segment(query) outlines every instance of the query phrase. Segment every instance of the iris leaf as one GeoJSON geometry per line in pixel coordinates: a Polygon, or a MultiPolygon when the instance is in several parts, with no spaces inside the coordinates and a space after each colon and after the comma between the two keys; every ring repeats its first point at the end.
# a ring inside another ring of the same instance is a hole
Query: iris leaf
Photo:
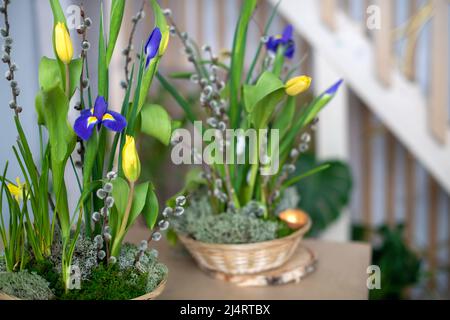
{"type": "Polygon", "coordinates": [[[106,64],[108,67],[111,61],[120,30],[123,18],[125,7],[125,0],[113,0],[112,3],[110,17],[111,15],[110,24],[109,41],[106,54],[106,64]]]}

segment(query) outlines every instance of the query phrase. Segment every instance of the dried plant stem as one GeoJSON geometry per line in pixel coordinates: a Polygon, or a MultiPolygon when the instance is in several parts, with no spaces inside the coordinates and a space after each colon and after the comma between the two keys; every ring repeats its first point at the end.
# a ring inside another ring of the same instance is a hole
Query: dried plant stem
{"type": "MultiPolygon", "coordinates": [[[[131,61],[132,61],[131,56],[130,57],[132,51],[133,43],[134,36],[136,32],[138,23],[141,20],[134,18],[132,22],[132,27],[128,40],[128,44],[124,52],[125,54],[125,66],[124,68],[125,78],[126,83],[129,87],[130,83],[130,70],[129,66],[131,61]]],[[[145,1],[142,1],[140,9],[138,13],[138,15],[142,15],[143,11],[144,11],[145,1]]]]}

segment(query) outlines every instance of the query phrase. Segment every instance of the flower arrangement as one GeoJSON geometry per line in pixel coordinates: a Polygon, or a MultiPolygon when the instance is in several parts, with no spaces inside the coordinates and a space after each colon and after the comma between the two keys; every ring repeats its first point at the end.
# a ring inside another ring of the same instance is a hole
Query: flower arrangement
{"type": "MultiPolygon", "coordinates": [[[[201,169],[195,168],[188,175],[183,194],[190,193],[189,203],[184,216],[173,220],[173,229],[169,236],[173,239],[179,234],[204,243],[227,244],[247,244],[287,237],[295,231],[289,220],[295,214],[305,216],[302,212],[291,210],[290,214],[279,214],[287,209],[294,209],[297,204],[295,190],[291,188],[303,179],[313,174],[327,169],[329,165],[322,165],[295,176],[297,159],[309,149],[320,111],[333,99],[343,80],[338,81],[327,90],[304,105],[300,105],[299,98],[309,89],[312,79],[307,75],[294,76],[299,66],[290,64],[296,50],[292,26],[287,26],[280,35],[267,34],[279,6],[275,7],[266,25],[259,45],[248,69],[244,69],[247,43],[247,31],[257,4],[257,0],[245,0],[242,5],[231,51],[217,56],[209,45],[200,46],[177,26],[169,11],[165,13],[171,26],[170,31],[180,39],[189,62],[193,65],[194,71],[171,74],[174,79],[186,79],[198,86],[201,111],[197,112],[166,77],[158,73],[158,79],[184,110],[188,119],[199,129],[199,120],[205,127],[200,128],[202,134],[208,130],[214,130],[213,139],[203,138],[215,144],[214,152],[200,154],[197,146],[188,145],[194,158],[203,158],[201,169]],[[247,143],[251,130],[256,131],[256,143],[247,143]],[[219,154],[225,154],[230,161],[216,161],[219,154]],[[242,154],[245,161],[238,162],[242,154]]],[[[175,154],[187,147],[183,136],[174,134],[172,141],[175,154]]],[[[304,226],[309,219],[299,217],[304,226]]]]}
{"type": "Polygon", "coordinates": [[[0,217],[0,234],[5,253],[0,258],[0,294],[26,299],[131,299],[151,292],[164,283],[168,268],[157,261],[157,251],[150,249],[149,242],[161,240],[161,232],[169,227],[168,214],[183,214],[184,197],[178,197],[171,207],[164,210],[164,217],[158,223],[159,207],[153,183],[139,181],[141,167],[136,141],[139,134],[147,134],[168,145],[172,126],[170,118],[163,107],[145,102],[149,89],[168,44],[169,28],[163,13],[156,0],[149,1],[155,16],[156,26],[137,56],[137,60],[133,59],[131,43],[138,22],[144,18],[143,6],[133,20],[133,28],[128,47],[122,52],[125,56],[125,81],[121,84],[126,93],[119,113],[108,104],[108,79],[109,67],[123,19],[125,0],[113,0],[110,15],[108,41],[106,41],[102,8],[99,21],[98,90],[95,98],[89,83],[89,67],[87,62],[90,46],[86,31],[94,25],[81,7],[82,24],[76,29],[81,38],[81,55],[74,58],[74,42],[69,33],[65,16],[58,0],[49,0],[54,18],[53,42],[55,58],[42,57],[39,67],[39,91],[36,97],[36,110],[38,117],[40,149],[39,157],[35,157],[22,127],[20,115],[23,110],[19,103],[20,88],[14,76],[18,69],[13,60],[13,40],[11,36],[8,11],[11,0],[3,0],[0,9],[5,25],[1,30],[4,47],[2,61],[9,67],[5,77],[10,84],[12,96],[11,106],[18,135],[13,151],[21,170],[22,177],[14,182],[8,178],[8,163],[0,175],[0,209],[5,201],[9,213],[9,224],[2,210],[0,217]],[[139,216],[143,216],[149,231],[149,238],[137,246],[123,243],[125,236],[139,216]],[[65,176],[66,167],[72,168],[76,176],[80,194],[76,208],[70,208],[65,176]],[[79,115],[73,125],[68,121],[69,103],[74,102],[79,115]],[[78,150],[79,161],[71,155],[78,150]],[[159,121],[151,121],[163,113],[159,121]]]}
{"type": "Polygon", "coordinates": [[[210,274],[220,273],[228,275],[251,274],[277,268],[287,262],[294,253],[303,236],[311,228],[311,220],[308,214],[296,208],[299,198],[295,187],[302,179],[330,168],[328,164],[320,165],[305,172],[298,173],[296,164],[300,156],[308,151],[318,119],[318,114],[334,97],[342,82],[338,81],[323,93],[305,104],[303,94],[309,89],[312,79],[307,75],[294,76],[299,66],[290,66],[296,50],[293,38],[293,26],[287,26],[281,34],[269,36],[268,32],[279,5],[276,5],[266,25],[258,47],[246,75],[245,64],[248,28],[257,4],[257,0],[244,0],[242,4],[231,51],[217,56],[209,45],[200,46],[177,26],[169,10],[164,11],[171,26],[170,31],[180,39],[188,60],[195,67],[193,72],[171,74],[172,78],[187,79],[199,86],[200,115],[164,76],[158,73],[158,80],[179,104],[203,139],[200,143],[195,138],[189,142],[190,134],[186,129],[177,130],[172,136],[172,158],[177,163],[200,164],[202,169],[196,168],[189,172],[181,194],[190,194],[185,216],[171,218],[172,227],[168,234],[169,241],[180,239],[199,265],[210,274]]]}

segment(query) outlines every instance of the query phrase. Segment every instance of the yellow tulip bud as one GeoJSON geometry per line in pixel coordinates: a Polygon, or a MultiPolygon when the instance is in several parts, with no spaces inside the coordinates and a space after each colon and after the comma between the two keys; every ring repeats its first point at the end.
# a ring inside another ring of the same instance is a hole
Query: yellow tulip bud
{"type": "Polygon", "coordinates": [[[168,46],[169,41],[170,37],[170,35],[169,31],[164,31],[166,32],[163,32],[161,41],[159,51],[159,56],[163,56],[168,46]]]}
{"type": "Polygon", "coordinates": [[[290,79],[286,84],[285,89],[287,95],[291,96],[295,96],[299,94],[304,92],[309,89],[312,80],[310,77],[306,76],[301,76],[290,79]]]}
{"type": "Polygon", "coordinates": [[[125,175],[129,182],[133,183],[137,181],[140,175],[141,170],[139,157],[136,148],[134,137],[126,135],[126,139],[125,144],[122,150],[122,165],[123,171],[125,175]]]}
{"type": "Polygon", "coordinates": [[[55,42],[55,46],[58,57],[63,63],[67,65],[71,62],[73,55],[73,47],[71,39],[66,27],[62,21],[56,24],[54,32],[55,42]]]}

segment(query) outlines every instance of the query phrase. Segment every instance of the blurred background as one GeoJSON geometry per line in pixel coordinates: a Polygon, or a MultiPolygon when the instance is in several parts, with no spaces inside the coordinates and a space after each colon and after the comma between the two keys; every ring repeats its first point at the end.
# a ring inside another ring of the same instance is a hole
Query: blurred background
{"type": "MultiPolygon", "coordinates": [[[[441,0],[283,0],[270,30],[271,35],[279,34],[287,24],[292,24],[296,32],[296,54],[291,65],[298,65],[298,74],[308,74],[314,79],[311,94],[318,94],[340,78],[346,80],[343,89],[320,119],[313,152],[299,161],[299,170],[323,161],[331,161],[334,170],[306,180],[298,187],[302,196],[299,206],[312,215],[316,226],[311,236],[333,241],[370,241],[373,245],[373,263],[381,266],[384,286],[371,298],[450,298],[449,266],[450,260],[450,186],[449,83],[450,1],[441,0]],[[339,197],[329,197],[330,190],[339,197]]],[[[17,79],[22,92],[18,102],[23,108],[23,122],[31,142],[38,151],[38,140],[34,99],[38,89],[37,70],[41,55],[53,56],[51,35],[53,20],[48,2],[44,0],[12,0],[10,11],[14,41],[13,58],[19,66],[17,79]]],[[[159,0],[162,7],[171,8],[176,23],[201,45],[209,43],[215,53],[227,63],[226,53],[231,47],[241,0],[159,0]]],[[[141,140],[143,171],[156,183],[161,201],[176,193],[181,188],[187,167],[174,167],[170,161],[170,151],[157,142],[141,140]]],[[[110,71],[110,106],[119,110],[124,93],[120,86],[124,76],[125,57],[121,53],[121,48],[126,48],[132,27],[132,18],[142,5],[141,0],[128,0],[124,22],[110,71]]],[[[7,81],[0,81],[0,99],[4,114],[0,119],[0,168],[10,161],[10,177],[20,174],[10,147],[15,142],[15,131],[9,107],[10,93],[7,81]]],[[[91,43],[88,59],[91,70],[90,88],[96,94],[96,53],[100,2],[108,19],[110,1],[61,1],[68,17],[76,14],[72,5],[82,5],[87,16],[94,21],[87,38],[91,43]]],[[[247,53],[250,60],[260,42],[265,24],[278,0],[259,0],[258,8],[252,21],[248,38],[247,53]]],[[[173,38],[159,71],[170,79],[170,73],[191,70],[178,39],[173,38]]],[[[183,119],[183,114],[169,95],[163,92],[156,81],[148,98],[165,106],[175,119],[183,119]]],[[[139,48],[154,26],[150,7],[145,3],[146,18],[138,25],[133,46],[139,48]]],[[[196,107],[198,98],[195,88],[185,81],[172,79],[173,83],[196,107]]],[[[77,196],[73,172],[68,168],[67,175],[74,201],[77,196]]],[[[71,33],[78,54],[81,41],[75,29],[71,33]]],[[[3,64],[0,71],[7,72],[3,64]]]]}

